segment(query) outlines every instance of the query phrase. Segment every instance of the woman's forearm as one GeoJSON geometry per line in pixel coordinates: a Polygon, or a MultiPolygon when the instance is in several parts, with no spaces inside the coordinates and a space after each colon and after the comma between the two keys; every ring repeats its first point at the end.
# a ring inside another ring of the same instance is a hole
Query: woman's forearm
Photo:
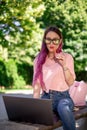
{"type": "Polygon", "coordinates": [[[75,79],[74,78],[70,71],[67,67],[63,67],[63,71],[64,73],[65,79],[68,85],[71,86],[73,83],[75,79]]]}
{"type": "Polygon", "coordinates": [[[40,91],[41,89],[39,84],[36,84],[33,88],[33,97],[36,98],[40,98],[40,91]]]}

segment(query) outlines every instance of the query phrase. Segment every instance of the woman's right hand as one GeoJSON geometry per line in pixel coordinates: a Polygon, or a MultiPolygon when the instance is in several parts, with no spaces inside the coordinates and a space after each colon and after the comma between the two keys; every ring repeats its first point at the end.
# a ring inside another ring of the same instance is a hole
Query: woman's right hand
{"type": "Polygon", "coordinates": [[[66,58],[64,52],[59,52],[61,53],[56,53],[55,56],[56,61],[64,68],[66,65],[66,58]]]}
{"type": "Polygon", "coordinates": [[[33,88],[33,98],[40,98],[40,94],[41,88],[39,84],[40,83],[36,83],[34,87],[33,88]]]}

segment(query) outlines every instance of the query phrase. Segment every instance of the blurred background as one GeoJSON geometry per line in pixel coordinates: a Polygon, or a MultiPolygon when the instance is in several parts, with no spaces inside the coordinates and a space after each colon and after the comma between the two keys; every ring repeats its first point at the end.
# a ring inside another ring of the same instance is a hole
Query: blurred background
{"type": "Polygon", "coordinates": [[[51,25],[55,25],[59,27],[59,28],[62,32],[63,36],[63,44],[64,42],[63,48],[65,52],[68,52],[73,55],[75,62],[75,70],[77,78],[75,79],[78,81],[83,80],[87,83],[87,0],[81,1],[83,0],[30,0],[0,0],[0,91],[7,89],[27,89],[31,88],[32,83],[33,71],[33,61],[35,57],[38,53],[41,47],[41,44],[43,35],[45,28],[51,25]]]}

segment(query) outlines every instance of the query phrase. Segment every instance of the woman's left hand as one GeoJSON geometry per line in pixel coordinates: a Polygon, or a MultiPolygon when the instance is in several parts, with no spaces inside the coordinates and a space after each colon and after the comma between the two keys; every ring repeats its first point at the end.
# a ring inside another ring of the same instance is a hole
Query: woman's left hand
{"type": "Polygon", "coordinates": [[[66,61],[65,54],[62,52],[61,52],[57,54],[56,52],[55,56],[55,60],[63,67],[67,66],[66,65],[66,61]]]}

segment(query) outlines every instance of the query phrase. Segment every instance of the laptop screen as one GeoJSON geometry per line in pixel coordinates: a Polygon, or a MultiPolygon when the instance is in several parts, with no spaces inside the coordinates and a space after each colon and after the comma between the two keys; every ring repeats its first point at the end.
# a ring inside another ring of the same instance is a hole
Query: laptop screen
{"type": "Polygon", "coordinates": [[[52,101],[49,99],[38,99],[26,97],[22,97],[12,96],[4,95],[3,98],[5,105],[7,113],[9,120],[13,121],[22,122],[27,122],[35,124],[39,124],[52,125],[53,123],[53,116],[52,105],[52,101]]]}

